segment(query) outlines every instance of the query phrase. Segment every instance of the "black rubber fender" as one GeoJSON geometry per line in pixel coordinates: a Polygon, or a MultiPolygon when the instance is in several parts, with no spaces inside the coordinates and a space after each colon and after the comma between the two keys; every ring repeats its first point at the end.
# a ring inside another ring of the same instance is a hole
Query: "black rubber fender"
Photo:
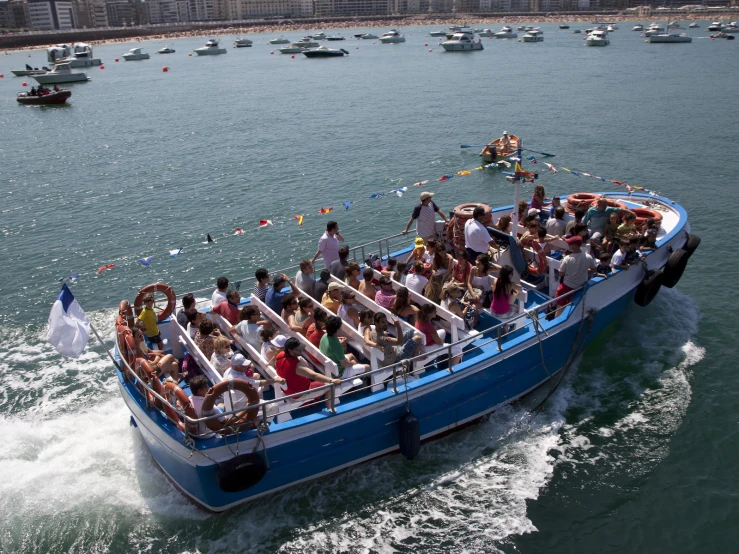
{"type": "Polygon", "coordinates": [[[413,413],[408,410],[399,421],[399,447],[401,454],[409,460],[413,460],[418,454],[420,450],[420,423],[413,413]]]}
{"type": "Polygon", "coordinates": [[[648,271],[641,282],[636,291],[634,299],[635,303],[640,306],[645,307],[655,298],[661,287],[663,285],[664,275],[662,271],[657,269],[653,269],[648,271]]]}
{"type": "Polygon", "coordinates": [[[219,486],[224,492],[238,492],[256,485],[263,477],[266,473],[267,469],[265,462],[259,454],[255,453],[250,453],[237,456],[220,464],[217,470],[216,479],[219,486]]]}
{"type": "Polygon", "coordinates": [[[663,285],[668,288],[673,288],[679,281],[685,269],[690,256],[690,255],[685,249],[679,249],[672,252],[664,269],[664,278],[663,285]]]}
{"type": "Polygon", "coordinates": [[[684,251],[685,249],[688,253],[690,257],[701,243],[701,238],[696,235],[689,235],[684,247],[684,251]]]}

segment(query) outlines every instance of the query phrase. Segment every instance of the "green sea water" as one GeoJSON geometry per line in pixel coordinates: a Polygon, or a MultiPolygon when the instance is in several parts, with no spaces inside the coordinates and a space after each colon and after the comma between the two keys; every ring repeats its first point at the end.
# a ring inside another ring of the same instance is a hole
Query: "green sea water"
{"type": "Polygon", "coordinates": [[[44,52],[16,52],[0,57],[0,386],[0,472],[0,552],[683,552],[735,550],[739,485],[733,468],[739,452],[735,323],[729,293],[738,248],[731,234],[736,220],[739,126],[736,96],[739,72],[736,41],[713,40],[695,30],[693,44],[651,45],[624,28],[613,34],[608,48],[585,48],[581,37],[545,24],[543,44],[484,38],[485,51],[465,54],[445,53],[424,27],[405,27],[405,45],[351,39],[341,44],[351,55],[329,60],[280,55],[264,35],[253,35],[253,48],[231,49],[232,36],[220,37],[229,54],[215,57],[187,56],[206,39],[171,40],[175,55],[154,55],[165,42],[119,43],[94,48],[106,68],[87,68],[92,81],[73,85],[69,107],[20,107],[13,98],[24,78],[11,77],[10,69],[45,64],[44,52]],[[160,473],[129,420],[103,349],[93,341],[79,361],[60,358],[44,341],[46,320],[63,276],[81,275],[70,288],[111,344],[113,314],[120,298],[132,298],[141,286],[160,279],[182,292],[213,287],[216,277],[249,278],[257,266],[287,267],[312,254],[328,217],[336,219],[351,246],[402,231],[421,190],[431,190],[443,211],[465,202],[512,203],[512,189],[503,176],[486,171],[455,174],[479,166],[478,148],[460,149],[460,144],[485,143],[505,130],[521,136],[530,148],[557,155],[525,166],[538,171],[549,195],[619,189],[595,179],[545,171],[544,161],[659,191],[687,208],[692,230],[704,239],[677,288],[663,291],[648,308],[631,307],[588,347],[542,413],[531,414],[527,402],[500,410],[477,425],[426,445],[413,463],[391,455],[214,517],[190,505],[160,473]],[[123,62],[121,54],[136,45],[153,54],[149,61],[123,62]],[[408,186],[402,198],[388,192],[408,186]],[[275,225],[259,229],[262,218],[275,225]],[[216,242],[203,245],[207,232],[216,242]],[[316,213],[333,206],[331,216],[316,213]],[[304,214],[302,227],[292,217],[304,214]]]}

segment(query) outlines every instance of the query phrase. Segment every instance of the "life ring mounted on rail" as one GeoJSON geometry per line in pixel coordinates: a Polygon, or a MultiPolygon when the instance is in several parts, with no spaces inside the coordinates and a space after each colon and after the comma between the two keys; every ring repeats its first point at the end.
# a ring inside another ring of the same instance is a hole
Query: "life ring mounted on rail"
{"type": "Polygon", "coordinates": [[[633,212],[636,216],[636,225],[640,226],[644,224],[648,218],[653,218],[657,224],[661,226],[661,223],[663,219],[663,215],[657,211],[644,208],[629,208],[629,211],[633,212]]]}
{"type": "MultiPolygon", "coordinates": [[[[192,419],[197,419],[198,417],[186,393],[175,383],[169,381],[163,384],[164,390],[163,395],[170,404],[178,403],[182,408],[186,416],[192,419]]],[[[176,411],[166,404],[164,404],[163,409],[169,420],[175,424],[181,431],[185,432],[185,425],[176,411]]],[[[197,424],[189,424],[189,434],[197,434],[197,424]]]]}
{"type": "Polygon", "coordinates": [[[145,286],[141,289],[136,296],[134,302],[134,313],[138,316],[141,312],[143,305],[143,299],[146,294],[151,293],[153,294],[159,292],[163,293],[167,299],[167,305],[164,310],[163,310],[157,314],[157,321],[161,322],[168,318],[174,311],[176,304],[176,295],[173,289],[168,285],[160,283],[156,283],[145,286]]]}
{"type": "Polygon", "coordinates": [[[565,205],[566,210],[571,213],[574,213],[579,207],[586,211],[592,204],[592,203],[598,199],[598,195],[591,193],[584,193],[575,193],[568,196],[565,205]]]}
{"type": "MultiPolygon", "coordinates": [[[[131,329],[122,325],[117,326],[118,345],[119,355],[127,362],[131,369],[135,371],[136,353],[136,346],[131,329]]],[[[127,378],[131,378],[130,374],[124,369],[121,370],[127,378]]]]}
{"type": "Polygon", "coordinates": [[[235,415],[223,421],[216,419],[210,419],[205,422],[207,427],[212,431],[224,434],[240,430],[239,428],[243,426],[256,426],[256,421],[259,415],[257,406],[260,402],[259,396],[255,388],[249,383],[242,379],[227,379],[218,383],[209,390],[204,398],[201,411],[204,416],[213,415],[213,410],[216,400],[225,393],[231,390],[235,390],[241,392],[246,396],[248,403],[246,411],[235,415]]]}

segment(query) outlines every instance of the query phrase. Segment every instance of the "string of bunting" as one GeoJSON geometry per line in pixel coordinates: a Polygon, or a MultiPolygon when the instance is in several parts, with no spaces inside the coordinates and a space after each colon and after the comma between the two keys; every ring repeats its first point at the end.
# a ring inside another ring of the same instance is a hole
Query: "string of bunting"
{"type": "MultiPolygon", "coordinates": [[[[436,179],[436,183],[450,180],[456,176],[462,177],[471,175],[473,171],[490,170],[497,169],[499,173],[521,179],[525,182],[532,182],[539,177],[537,173],[524,170],[520,164],[522,160],[517,157],[511,157],[506,160],[500,160],[496,162],[458,171],[453,174],[446,174],[436,179]],[[505,171],[514,165],[514,172],[505,171]]],[[[615,184],[626,188],[629,193],[637,191],[655,195],[660,193],[639,186],[629,184],[623,181],[604,178],[588,172],[561,167],[557,168],[552,164],[543,161],[549,173],[555,174],[562,171],[576,177],[587,177],[615,184]]],[[[290,217],[272,220],[268,219],[261,219],[256,227],[245,229],[237,226],[232,233],[223,233],[217,238],[227,238],[233,236],[239,236],[256,231],[260,229],[277,225],[283,225],[295,220],[298,226],[302,226],[305,218],[312,214],[297,214],[290,217]]],[[[82,275],[95,273],[99,275],[116,267],[113,262],[100,266],[95,272],[80,273],[64,277],[59,277],[56,281],[75,283],[82,275]]],[[[408,185],[400,188],[384,192],[375,192],[369,195],[368,200],[375,200],[388,196],[403,197],[408,190],[408,185]]],[[[199,243],[197,243],[168,250],[169,258],[177,258],[180,254],[199,243]]],[[[144,267],[150,267],[155,256],[147,256],[136,260],[144,267]]],[[[334,210],[333,206],[319,208],[315,213],[317,216],[330,214],[334,210]]],[[[359,201],[347,200],[342,203],[343,209],[348,210],[359,201]]],[[[200,243],[205,245],[217,242],[210,234],[206,234],[206,240],[200,243]]],[[[427,179],[414,182],[411,187],[420,187],[431,182],[427,179]]],[[[535,156],[524,158],[531,164],[537,164],[535,156]]],[[[123,257],[114,261],[130,261],[130,257],[123,257]]]]}

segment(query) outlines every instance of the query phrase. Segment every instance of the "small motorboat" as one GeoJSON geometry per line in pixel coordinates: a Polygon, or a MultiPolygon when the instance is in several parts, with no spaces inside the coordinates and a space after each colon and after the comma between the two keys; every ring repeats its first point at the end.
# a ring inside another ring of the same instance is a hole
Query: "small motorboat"
{"type": "Polygon", "coordinates": [[[503,137],[494,140],[487,144],[480,153],[483,162],[487,164],[503,160],[515,154],[521,143],[518,137],[514,135],[509,135],[505,132],[503,137]],[[501,145],[504,137],[508,138],[508,144],[504,146],[501,145]]]}
{"type": "Polygon", "coordinates": [[[293,44],[291,46],[283,47],[278,49],[280,53],[285,54],[296,54],[304,52],[308,48],[300,46],[293,44]]]}
{"type": "Polygon", "coordinates": [[[574,34],[581,34],[582,31],[580,29],[576,29],[571,32],[574,34]]]}
{"type": "Polygon", "coordinates": [[[345,37],[339,36],[329,36],[324,40],[331,41],[344,41],[345,39],[345,37]]]}
{"type": "Polygon", "coordinates": [[[214,55],[227,54],[227,49],[219,47],[219,41],[216,39],[211,39],[206,42],[205,46],[195,49],[194,51],[198,56],[205,55],[214,55]]]}
{"type": "Polygon", "coordinates": [[[499,39],[512,38],[517,38],[518,34],[509,25],[504,25],[499,32],[494,33],[494,37],[499,39]]]}
{"type": "Polygon", "coordinates": [[[565,30],[570,28],[569,24],[564,23],[559,25],[559,29],[561,29],[565,30]]]}
{"type": "Polygon", "coordinates": [[[281,37],[272,39],[269,40],[269,43],[275,45],[284,44],[288,44],[290,43],[289,39],[287,39],[282,36],[281,37]]]}
{"type": "Polygon", "coordinates": [[[718,31],[722,31],[723,30],[723,26],[722,22],[718,21],[714,21],[707,27],[707,31],[712,32],[718,31]]]}
{"type": "Polygon", "coordinates": [[[320,32],[310,35],[311,38],[315,40],[323,40],[327,38],[327,37],[324,32],[320,32]]]}
{"type": "Polygon", "coordinates": [[[723,30],[721,31],[724,33],[729,33],[734,34],[739,33],[739,26],[736,25],[736,22],[732,22],[731,24],[724,26],[723,30]]]}
{"type": "Polygon", "coordinates": [[[165,46],[157,51],[158,54],[168,54],[175,53],[175,49],[165,46]]]}
{"type": "Polygon", "coordinates": [[[474,34],[470,31],[464,32],[460,32],[454,33],[450,39],[441,43],[444,50],[450,52],[483,50],[484,48],[481,40],[474,41],[474,34]]]}
{"type": "Polygon", "coordinates": [[[368,33],[360,35],[360,38],[366,40],[372,40],[380,38],[376,35],[371,33],[368,33]]]}
{"type": "Polygon", "coordinates": [[[143,52],[142,47],[137,47],[131,49],[126,53],[122,56],[125,61],[134,61],[150,59],[150,54],[143,52]]]}
{"type": "Polygon", "coordinates": [[[543,34],[541,30],[533,29],[534,30],[527,31],[523,38],[523,42],[542,42],[544,39],[543,34]]]}
{"type": "Polygon", "coordinates": [[[527,27],[524,25],[520,25],[515,29],[518,31],[526,31],[527,27]]]}
{"type": "MultiPolygon", "coordinates": [[[[249,39],[243,38],[237,38],[234,42],[234,46],[237,48],[252,47],[253,43],[253,41],[249,39]]],[[[284,43],[288,43],[287,39],[284,43]]]]}
{"type": "Polygon", "coordinates": [[[648,29],[644,31],[644,37],[650,37],[654,35],[658,35],[665,34],[665,29],[658,24],[652,23],[648,29]]]}
{"type": "Polygon", "coordinates": [[[58,44],[53,47],[47,48],[47,59],[51,64],[64,63],[69,63],[71,68],[99,66],[103,63],[99,58],[93,58],[93,49],[89,44],[83,43],[76,43],[71,47],[67,44],[58,44]]]}
{"type": "Polygon", "coordinates": [[[599,29],[596,29],[589,34],[585,40],[585,46],[606,46],[610,44],[610,40],[608,39],[607,32],[599,29]]]}
{"type": "Polygon", "coordinates": [[[305,56],[309,58],[322,57],[338,57],[350,54],[349,52],[343,49],[332,49],[325,46],[321,46],[316,48],[306,49],[302,52],[305,56]]]}
{"type": "Polygon", "coordinates": [[[61,89],[57,91],[50,91],[46,93],[42,93],[37,95],[32,95],[27,92],[20,92],[17,96],[17,101],[24,105],[55,105],[64,104],[71,95],[71,91],[65,89],[61,89]]]}
{"type": "Polygon", "coordinates": [[[493,37],[495,32],[490,29],[486,28],[484,29],[478,33],[478,36],[483,37],[493,37]]]}
{"type": "Polygon", "coordinates": [[[32,76],[38,83],[43,85],[52,84],[56,84],[76,82],[81,82],[90,80],[86,73],[82,72],[78,73],[72,72],[70,64],[65,63],[55,65],[51,70],[42,75],[38,75],[32,76]]]}
{"type": "Polygon", "coordinates": [[[619,28],[614,25],[608,25],[606,29],[609,33],[614,31],[618,29],[619,28]]]}
{"type": "Polygon", "coordinates": [[[431,31],[429,34],[429,36],[434,37],[446,37],[447,33],[446,31],[431,31]]]}
{"type": "Polygon", "coordinates": [[[649,43],[690,43],[693,39],[685,33],[679,33],[675,32],[673,33],[669,33],[653,35],[648,38],[649,43]]]}
{"type": "Polygon", "coordinates": [[[718,38],[721,39],[734,40],[735,38],[732,34],[728,34],[724,32],[720,32],[716,34],[711,36],[712,39],[718,38]]]}
{"type": "Polygon", "coordinates": [[[298,41],[293,43],[293,46],[297,47],[306,48],[314,48],[319,46],[318,42],[314,41],[309,37],[305,37],[298,41]]]}
{"type": "Polygon", "coordinates": [[[384,44],[391,43],[402,43],[406,41],[405,37],[401,35],[399,31],[392,28],[391,30],[383,34],[382,35],[379,40],[384,44]]]}
{"type": "Polygon", "coordinates": [[[26,69],[22,70],[11,70],[11,73],[17,76],[26,76],[41,75],[46,73],[50,69],[46,68],[40,69],[31,67],[30,65],[26,64],[26,69]]]}
{"type": "Polygon", "coordinates": [[[644,26],[642,24],[638,24],[633,26],[631,30],[632,31],[641,32],[644,30],[644,26]]]}
{"type": "Polygon", "coordinates": [[[699,28],[699,24],[695,22],[689,24],[688,28],[699,28]]]}

